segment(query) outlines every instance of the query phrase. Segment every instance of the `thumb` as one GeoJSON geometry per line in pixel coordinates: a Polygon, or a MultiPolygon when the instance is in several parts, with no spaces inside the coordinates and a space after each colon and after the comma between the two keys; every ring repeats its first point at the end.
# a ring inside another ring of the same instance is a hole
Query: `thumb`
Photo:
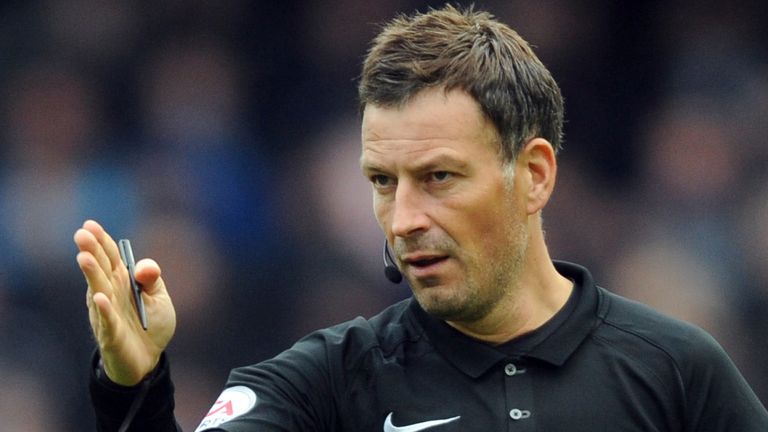
{"type": "Polygon", "coordinates": [[[137,262],[135,268],[135,277],[137,282],[142,285],[142,290],[148,294],[152,294],[160,287],[158,283],[161,275],[161,270],[158,264],[153,259],[146,258],[137,262]]]}

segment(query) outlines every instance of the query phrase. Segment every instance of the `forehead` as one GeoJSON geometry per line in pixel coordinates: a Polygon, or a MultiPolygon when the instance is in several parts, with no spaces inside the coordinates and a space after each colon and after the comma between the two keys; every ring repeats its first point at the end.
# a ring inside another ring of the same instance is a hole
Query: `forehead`
{"type": "Polygon", "coordinates": [[[493,125],[483,114],[477,102],[466,92],[459,90],[453,90],[446,92],[441,88],[423,90],[401,107],[385,107],[370,105],[366,107],[363,114],[362,126],[363,164],[370,157],[396,150],[403,152],[416,152],[445,147],[460,151],[498,151],[498,135],[493,125]]]}

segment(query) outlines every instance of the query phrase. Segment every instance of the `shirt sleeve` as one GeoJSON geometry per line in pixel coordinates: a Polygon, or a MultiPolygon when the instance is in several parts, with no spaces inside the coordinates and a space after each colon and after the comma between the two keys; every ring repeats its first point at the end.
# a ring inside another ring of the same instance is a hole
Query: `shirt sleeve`
{"type": "Polygon", "coordinates": [[[254,365],[235,369],[231,372],[226,388],[196,431],[259,432],[295,432],[308,431],[319,432],[336,430],[335,417],[336,382],[332,378],[331,364],[339,364],[330,358],[336,350],[329,348],[328,333],[318,332],[308,336],[295,344],[292,348],[267,361],[254,365]]]}
{"type": "Polygon", "coordinates": [[[174,388],[171,380],[168,361],[164,353],[157,367],[143,382],[135,386],[127,387],[116,384],[109,379],[100,367],[100,359],[98,351],[94,354],[91,366],[90,386],[90,392],[96,416],[97,432],[111,432],[120,430],[121,425],[130,414],[133,418],[127,431],[132,432],[182,432],[173,415],[174,405],[174,388]]]}
{"type": "Polygon", "coordinates": [[[700,331],[701,338],[695,338],[699,343],[689,345],[691,361],[683,365],[683,379],[686,384],[686,395],[689,431],[706,432],[724,432],[729,431],[752,432],[768,431],[768,413],[730,358],[718,343],[709,334],[700,331]]]}

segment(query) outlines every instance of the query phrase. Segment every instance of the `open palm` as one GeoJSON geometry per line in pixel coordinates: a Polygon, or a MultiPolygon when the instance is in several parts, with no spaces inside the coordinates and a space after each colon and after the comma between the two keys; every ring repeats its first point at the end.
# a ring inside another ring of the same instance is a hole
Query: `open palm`
{"type": "Polygon", "coordinates": [[[154,369],[161,355],[173,336],[176,324],[175,311],[161,276],[160,267],[151,259],[140,260],[136,265],[136,279],[142,286],[142,296],[145,306],[149,325],[147,331],[143,329],[135,308],[128,272],[120,257],[117,244],[97,222],[89,220],[74,234],[74,240],[80,251],[76,258],[88,284],[86,298],[91,326],[99,348],[105,371],[110,379],[118,384],[129,386],[137,384],[154,369]]]}

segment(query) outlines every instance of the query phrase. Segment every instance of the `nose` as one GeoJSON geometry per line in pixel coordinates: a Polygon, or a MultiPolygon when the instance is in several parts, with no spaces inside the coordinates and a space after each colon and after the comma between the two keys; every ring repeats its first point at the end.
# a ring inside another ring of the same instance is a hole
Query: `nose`
{"type": "Polygon", "coordinates": [[[427,198],[420,193],[418,188],[410,185],[405,182],[401,182],[398,186],[395,195],[394,207],[392,215],[391,226],[392,234],[396,237],[406,238],[427,231],[431,225],[431,220],[426,211],[427,203],[427,198]]]}

